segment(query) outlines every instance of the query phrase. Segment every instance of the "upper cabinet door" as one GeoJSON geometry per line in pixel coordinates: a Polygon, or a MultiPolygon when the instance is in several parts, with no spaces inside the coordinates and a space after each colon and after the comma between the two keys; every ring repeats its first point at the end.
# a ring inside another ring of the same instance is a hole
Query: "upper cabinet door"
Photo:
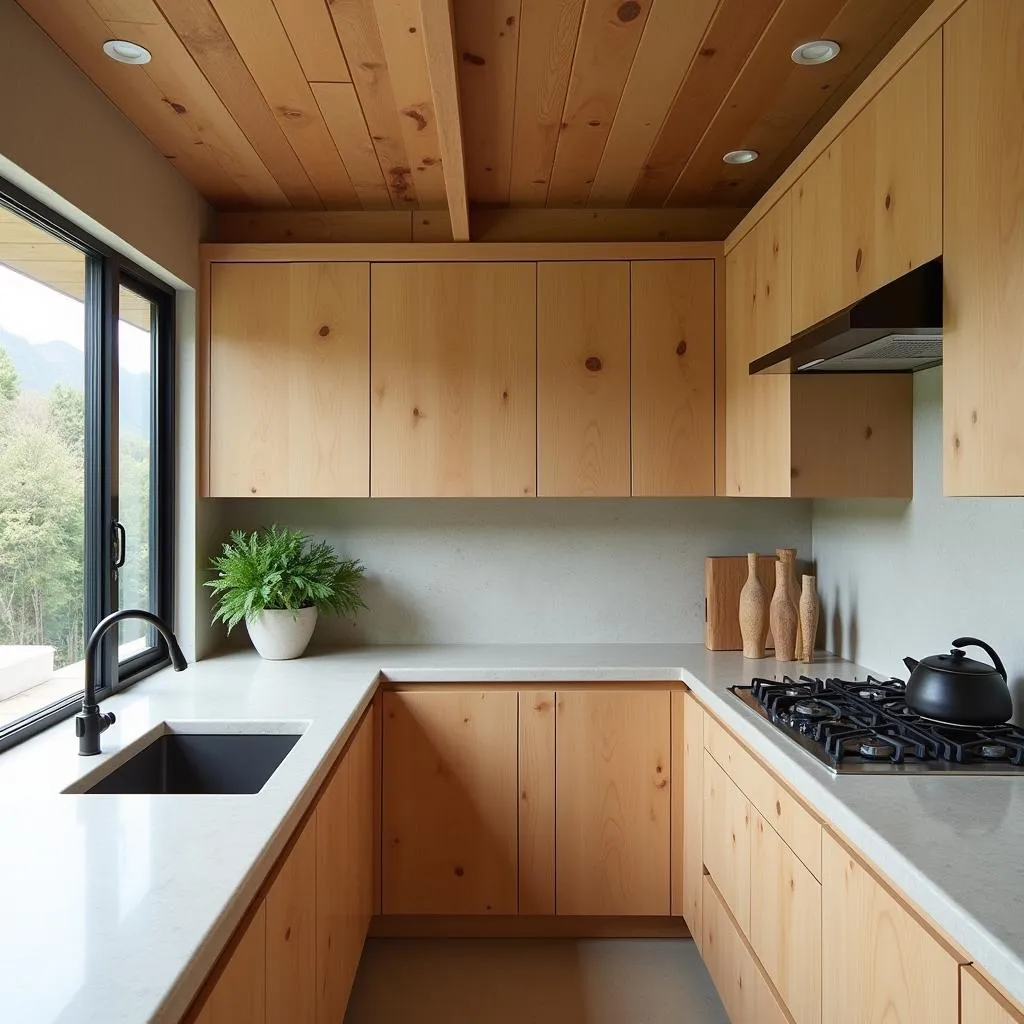
{"type": "Polygon", "coordinates": [[[209,396],[209,495],[215,497],[260,496],[368,496],[369,471],[369,271],[366,263],[213,264],[211,278],[209,396]]]}
{"type": "Polygon", "coordinates": [[[536,275],[535,264],[485,263],[374,264],[372,267],[372,419],[371,494],[375,497],[477,497],[534,495],[536,488],[536,275]]]}
{"type": "Polygon", "coordinates": [[[714,262],[710,260],[644,261],[631,263],[631,372],[632,494],[636,496],[709,496],[714,494],[715,300],[714,262]]]}
{"type": "Polygon", "coordinates": [[[1024,495],[1024,352],[1020,330],[1024,319],[1024,145],[1024,84],[1024,5],[1018,0],[968,0],[944,26],[945,58],[944,268],[945,292],[943,358],[944,491],[949,495],[1024,495]]]}
{"type": "Polygon", "coordinates": [[[629,263],[609,262],[542,263],[538,265],[538,493],[542,496],[628,496],[630,492],[630,303],[629,263]]]}
{"type": "Polygon", "coordinates": [[[726,494],[732,496],[787,497],[791,494],[790,378],[783,374],[749,375],[750,361],[790,341],[791,194],[787,192],[734,248],[726,259],[726,494]]]}
{"type": "Polygon", "coordinates": [[[793,186],[793,332],[798,332],[839,311],[865,295],[942,253],[942,39],[937,32],[880,92],[793,186]]]}

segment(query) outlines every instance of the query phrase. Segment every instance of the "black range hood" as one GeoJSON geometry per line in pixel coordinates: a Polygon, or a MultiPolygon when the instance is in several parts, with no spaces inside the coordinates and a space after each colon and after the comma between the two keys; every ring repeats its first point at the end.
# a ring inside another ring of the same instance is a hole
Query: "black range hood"
{"type": "Polygon", "coordinates": [[[791,342],[750,363],[749,374],[769,373],[869,372],[912,372],[941,364],[942,314],[942,261],[940,257],[913,270],[865,297],[844,310],[793,336],[791,342]]]}

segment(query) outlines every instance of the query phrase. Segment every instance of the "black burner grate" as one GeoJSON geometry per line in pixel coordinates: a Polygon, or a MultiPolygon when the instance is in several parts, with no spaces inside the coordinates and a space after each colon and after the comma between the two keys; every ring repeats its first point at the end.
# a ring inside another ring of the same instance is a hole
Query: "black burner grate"
{"type": "Polygon", "coordinates": [[[732,687],[747,703],[757,706],[768,719],[791,735],[836,770],[845,770],[853,766],[883,766],[971,768],[984,770],[1024,768],[1024,731],[1010,724],[987,728],[965,727],[934,722],[913,713],[905,703],[905,683],[897,679],[868,678],[863,681],[785,676],[781,681],[755,678],[750,687],[732,687]]]}

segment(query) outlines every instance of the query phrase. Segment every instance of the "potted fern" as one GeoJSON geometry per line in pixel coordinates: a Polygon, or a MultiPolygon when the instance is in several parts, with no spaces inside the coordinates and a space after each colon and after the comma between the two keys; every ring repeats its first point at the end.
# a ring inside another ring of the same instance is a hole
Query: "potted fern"
{"type": "Polygon", "coordinates": [[[217,576],[204,584],[215,593],[214,623],[222,620],[229,633],[243,618],[256,651],[267,660],[285,660],[298,657],[306,650],[321,609],[353,616],[365,606],[358,589],[366,569],[358,560],[339,559],[327,542],[314,543],[304,532],[273,526],[247,534],[243,531],[233,531],[221,554],[211,559],[211,568],[217,576]]]}

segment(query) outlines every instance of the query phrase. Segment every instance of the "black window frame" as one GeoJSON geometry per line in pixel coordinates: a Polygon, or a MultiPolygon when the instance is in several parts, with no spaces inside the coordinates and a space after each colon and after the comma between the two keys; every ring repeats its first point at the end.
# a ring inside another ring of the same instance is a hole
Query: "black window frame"
{"type": "MultiPolygon", "coordinates": [[[[86,638],[104,616],[117,609],[117,579],[114,561],[118,479],[117,408],[118,386],[118,290],[122,285],[151,302],[154,313],[151,329],[150,452],[150,607],[174,629],[175,408],[175,290],[126,256],[113,249],[0,176],[0,205],[82,252],[86,260],[85,311],[85,489],[84,634],[86,638]]],[[[101,646],[96,674],[99,701],[170,664],[166,643],[155,630],[149,629],[150,647],[118,663],[117,628],[109,630],[101,646]]],[[[75,714],[81,706],[81,691],[0,727],[0,752],[75,714]]]]}

